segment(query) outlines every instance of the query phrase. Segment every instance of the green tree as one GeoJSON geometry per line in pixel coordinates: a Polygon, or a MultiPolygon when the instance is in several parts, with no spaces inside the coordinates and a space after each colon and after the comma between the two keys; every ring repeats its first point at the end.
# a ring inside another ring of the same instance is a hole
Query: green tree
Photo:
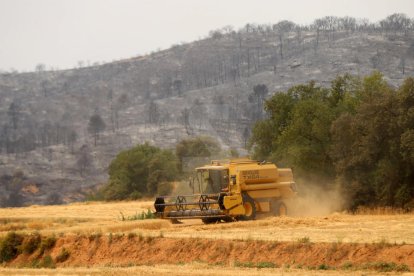
{"type": "Polygon", "coordinates": [[[318,179],[325,179],[327,183],[340,183],[344,193],[348,196],[351,209],[361,205],[385,205],[405,207],[414,205],[414,79],[409,77],[397,91],[389,86],[380,72],[376,71],[362,79],[348,75],[340,76],[333,80],[330,88],[317,87],[314,82],[292,87],[285,93],[279,92],[265,102],[265,109],[268,114],[267,119],[260,121],[254,126],[249,144],[251,151],[256,159],[269,159],[281,165],[293,167],[298,178],[304,176],[309,180],[314,176],[318,179]]]}
{"type": "Polygon", "coordinates": [[[167,193],[171,188],[170,182],[178,178],[177,159],[171,150],[164,150],[150,145],[146,143],[135,147],[131,149],[120,152],[112,162],[109,167],[109,180],[107,185],[100,192],[106,200],[119,200],[128,198],[135,199],[144,196],[151,196],[161,190],[167,193]]]}
{"type": "Polygon", "coordinates": [[[338,178],[352,202],[350,207],[354,208],[360,205],[377,205],[406,206],[413,201],[414,189],[413,185],[414,175],[414,169],[411,157],[414,138],[412,129],[414,125],[414,88],[414,82],[412,78],[407,79],[398,90],[391,89],[379,73],[375,73],[363,79],[360,93],[361,101],[353,114],[342,114],[332,125],[332,135],[333,139],[331,155],[334,161],[338,178]]]}
{"type": "Polygon", "coordinates": [[[281,133],[276,141],[278,147],[273,153],[271,159],[278,161],[285,161],[292,166],[308,174],[316,174],[319,176],[334,176],[334,171],[332,161],[329,155],[330,139],[330,127],[331,123],[335,117],[334,111],[326,104],[318,100],[310,99],[302,101],[295,106],[292,112],[292,120],[289,126],[281,133]]]}
{"type": "Polygon", "coordinates": [[[254,158],[262,160],[269,159],[279,164],[295,167],[297,172],[310,173],[329,176],[334,175],[332,162],[329,155],[330,137],[330,125],[336,116],[336,110],[340,99],[332,100],[333,94],[330,90],[316,86],[315,82],[309,82],[308,84],[295,86],[289,89],[286,93],[280,92],[276,94],[265,103],[265,109],[268,114],[268,119],[259,122],[255,125],[249,145],[253,152],[254,158]]]}
{"type": "Polygon", "coordinates": [[[247,147],[253,151],[254,158],[261,160],[269,158],[273,148],[273,143],[277,138],[289,124],[292,115],[291,112],[296,101],[292,96],[285,93],[279,92],[265,102],[265,109],[269,116],[269,119],[258,121],[253,128],[251,137],[247,147]]]}

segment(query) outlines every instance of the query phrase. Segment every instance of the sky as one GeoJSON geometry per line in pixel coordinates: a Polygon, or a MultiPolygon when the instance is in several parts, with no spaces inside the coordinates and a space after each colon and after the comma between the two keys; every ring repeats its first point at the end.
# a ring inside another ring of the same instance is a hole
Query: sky
{"type": "Polygon", "coordinates": [[[80,60],[85,64],[97,62],[102,63],[146,54],[159,49],[165,49],[174,44],[193,41],[205,37],[212,30],[231,25],[237,30],[248,23],[273,24],[281,20],[290,20],[299,24],[311,24],[314,19],[329,15],[340,16],[352,16],[358,18],[367,18],[374,23],[393,13],[404,13],[414,19],[414,0],[206,0],[0,0],[0,71],[33,71],[38,64],[45,64],[47,69],[64,69],[77,67],[80,60]]]}

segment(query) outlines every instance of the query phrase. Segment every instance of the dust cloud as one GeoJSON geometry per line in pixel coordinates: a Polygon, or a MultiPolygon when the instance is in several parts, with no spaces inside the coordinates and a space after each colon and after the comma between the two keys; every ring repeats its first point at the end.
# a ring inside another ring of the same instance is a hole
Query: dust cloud
{"type": "Polygon", "coordinates": [[[290,216],[322,216],[329,215],[335,212],[339,212],[343,211],[346,202],[342,192],[339,185],[322,185],[303,181],[301,182],[307,184],[298,185],[298,196],[294,199],[287,202],[290,216]],[[324,188],[322,187],[330,187],[330,189],[324,188]]]}

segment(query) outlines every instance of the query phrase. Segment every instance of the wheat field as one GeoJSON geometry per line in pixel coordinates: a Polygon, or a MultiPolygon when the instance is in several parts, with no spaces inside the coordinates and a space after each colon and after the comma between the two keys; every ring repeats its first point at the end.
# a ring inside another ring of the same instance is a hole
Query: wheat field
{"type": "MultiPolygon", "coordinates": [[[[333,213],[321,216],[302,216],[298,215],[282,217],[262,216],[254,221],[245,221],[205,225],[198,219],[183,220],[181,224],[173,224],[168,220],[154,219],[136,220],[137,215],[152,209],[153,201],[106,202],[89,202],[55,206],[33,206],[18,208],[0,208],[0,238],[12,231],[23,234],[39,233],[45,236],[53,235],[64,240],[80,240],[76,237],[102,237],[107,240],[116,237],[162,238],[169,239],[202,241],[216,240],[240,241],[250,243],[255,241],[271,243],[275,242],[312,243],[352,244],[397,246],[414,245],[414,214],[408,214],[390,210],[361,210],[355,214],[341,213],[333,213]]],[[[338,270],[321,271],[285,266],[274,268],[255,268],[235,267],[231,265],[213,265],[209,263],[188,262],[175,264],[157,263],[150,265],[135,263],[128,265],[122,264],[114,265],[100,265],[88,267],[59,267],[55,269],[36,269],[5,267],[0,267],[0,275],[76,275],[80,274],[97,275],[174,275],[233,275],[241,273],[245,275],[272,275],[276,274],[291,275],[355,275],[356,271],[338,270]]],[[[378,271],[364,271],[363,275],[378,275],[378,271]]],[[[53,251],[54,256],[59,253],[60,247],[53,251]]]]}
{"type": "Polygon", "coordinates": [[[36,231],[42,234],[83,234],[100,233],[104,234],[115,233],[138,233],[145,236],[157,236],[161,234],[166,237],[177,238],[238,239],[242,240],[246,239],[278,241],[295,241],[307,236],[312,242],[334,242],[367,243],[381,242],[414,244],[414,214],[391,213],[372,215],[354,215],[343,213],[334,213],[325,216],[262,217],[255,221],[248,221],[205,225],[199,220],[183,220],[181,224],[172,224],[167,220],[154,219],[142,220],[127,220],[132,217],[153,208],[151,201],[129,201],[127,202],[91,202],[54,206],[34,206],[18,208],[6,208],[0,209],[0,235],[13,231],[28,233],[36,231]]]}

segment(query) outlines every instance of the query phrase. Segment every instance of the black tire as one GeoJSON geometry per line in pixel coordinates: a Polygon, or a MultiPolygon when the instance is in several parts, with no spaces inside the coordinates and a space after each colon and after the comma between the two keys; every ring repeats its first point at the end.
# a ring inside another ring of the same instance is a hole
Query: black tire
{"type": "Polygon", "coordinates": [[[239,219],[240,220],[254,220],[256,217],[256,206],[254,201],[249,195],[245,194],[243,194],[243,205],[246,211],[245,215],[240,216],[239,219]]]}
{"type": "Polygon", "coordinates": [[[202,218],[202,222],[205,224],[211,224],[216,223],[220,221],[220,218],[212,217],[205,217],[207,218],[202,218]]]}
{"type": "Polygon", "coordinates": [[[288,210],[286,205],[284,202],[280,201],[272,201],[271,204],[271,212],[272,212],[274,216],[285,216],[288,214],[288,210]]]}

